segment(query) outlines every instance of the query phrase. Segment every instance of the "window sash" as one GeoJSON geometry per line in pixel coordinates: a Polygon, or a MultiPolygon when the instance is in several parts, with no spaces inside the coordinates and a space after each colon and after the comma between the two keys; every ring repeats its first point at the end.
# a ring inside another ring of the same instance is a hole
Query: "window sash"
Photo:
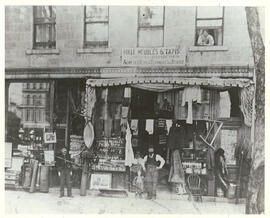
{"type": "Polygon", "coordinates": [[[197,19],[210,19],[223,18],[224,14],[223,16],[223,7],[217,6],[199,6],[201,7],[197,7],[197,19]]]}
{"type": "Polygon", "coordinates": [[[164,26],[164,7],[162,6],[141,6],[139,7],[138,18],[138,26],[141,27],[149,27],[160,26],[164,26]],[[159,13],[161,13],[161,17],[160,15],[159,13]],[[158,16],[155,16],[156,15],[158,16]]]}
{"type": "MultiPolygon", "coordinates": [[[[109,46],[109,8],[108,6],[104,6],[102,10],[104,14],[99,16],[95,18],[93,14],[92,17],[87,16],[87,9],[89,9],[89,7],[96,7],[94,6],[85,6],[84,9],[84,48],[99,48],[97,47],[105,48],[109,46]],[[95,29],[103,30],[102,31],[95,31],[95,29]]],[[[94,9],[98,11],[98,8],[94,9]]]]}
{"type": "Polygon", "coordinates": [[[138,46],[141,47],[162,47],[164,42],[164,28],[140,28],[138,31],[138,46]]]}
{"type": "Polygon", "coordinates": [[[56,8],[53,6],[34,6],[34,37],[33,46],[35,49],[38,48],[55,48],[56,46],[56,8]],[[42,15],[40,15],[42,10],[47,10],[45,11],[47,12],[42,15]]]}
{"type": "Polygon", "coordinates": [[[108,22],[109,20],[109,6],[85,6],[85,22],[108,22]],[[98,10],[101,13],[97,13],[98,10]]]}
{"type": "Polygon", "coordinates": [[[196,7],[196,24],[195,22],[196,28],[194,40],[194,45],[198,46],[197,43],[198,38],[197,37],[198,32],[203,29],[207,29],[220,30],[218,39],[214,39],[215,41],[215,46],[223,45],[223,41],[224,35],[223,37],[224,19],[224,7],[214,7],[210,6],[212,7],[196,7]],[[214,13],[209,12],[209,8],[210,9],[213,11],[215,10],[213,9],[218,9],[220,15],[211,15],[214,13]],[[200,14],[200,9],[201,9],[204,8],[205,12],[200,14]]]}
{"type": "Polygon", "coordinates": [[[55,6],[34,6],[34,17],[37,18],[55,18],[56,16],[56,10],[55,6]],[[45,12],[48,14],[45,14],[41,15],[43,9],[43,12],[47,11],[45,12]]]}
{"type": "Polygon", "coordinates": [[[218,28],[222,27],[223,23],[223,21],[221,20],[197,20],[197,28],[203,28],[207,27],[212,28],[213,26],[213,28],[217,27],[218,28]]]}

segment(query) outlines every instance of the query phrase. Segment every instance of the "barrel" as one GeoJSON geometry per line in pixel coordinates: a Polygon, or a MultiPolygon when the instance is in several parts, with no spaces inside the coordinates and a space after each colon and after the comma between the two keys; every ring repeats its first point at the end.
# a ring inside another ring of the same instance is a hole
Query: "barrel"
{"type": "Polygon", "coordinates": [[[31,193],[35,192],[36,188],[36,182],[38,170],[38,162],[37,160],[33,160],[33,173],[32,175],[30,188],[29,192],[31,193]]]}
{"type": "Polygon", "coordinates": [[[233,199],[235,197],[236,189],[236,185],[231,183],[230,184],[228,190],[228,198],[233,199]]]}
{"type": "Polygon", "coordinates": [[[39,191],[41,192],[45,192],[45,193],[49,192],[49,166],[42,165],[40,171],[40,184],[39,191]]]}
{"type": "Polygon", "coordinates": [[[32,170],[30,166],[29,166],[25,168],[24,171],[24,175],[23,188],[29,188],[31,183],[32,170]]]}

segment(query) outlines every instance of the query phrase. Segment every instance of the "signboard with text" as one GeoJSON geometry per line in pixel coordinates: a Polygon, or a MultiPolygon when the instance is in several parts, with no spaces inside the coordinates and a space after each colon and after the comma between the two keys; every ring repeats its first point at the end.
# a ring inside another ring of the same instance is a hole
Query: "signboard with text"
{"type": "Polygon", "coordinates": [[[161,47],[159,48],[123,48],[122,51],[122,59],[121,61],[123,66],[181,66],[185,65],[185,51],[183,48],[171,47],[161,47]]]}

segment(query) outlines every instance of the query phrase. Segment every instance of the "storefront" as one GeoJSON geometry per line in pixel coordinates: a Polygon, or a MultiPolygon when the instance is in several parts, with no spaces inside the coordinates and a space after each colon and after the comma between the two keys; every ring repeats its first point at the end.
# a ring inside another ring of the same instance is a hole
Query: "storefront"
{"type": "MultiPolygon", "coordinates": [[[[249,146],[247,142],[251,135],[250,131],[252,112],[248,107],[252,105],[252,98],[243,98],[248,92],[252,94],[253,86],[251,80],[239,79],[193,79],[173,77],[169,78],[139,77],[135,78],[99,79],[88,79],[86,90],[86,117],[93,123],[96,146],[100,160],[99,164],[93,167],[94,173],[106,175],[110,183],[107,188],[128,188],[131,192],[133,188],[132,181],[135,175],[131,172],[135,154],[139,154],[144,157],[150,144],[155,146],[155,150],[166,160],[166,164],[159,174],[159,186],[170,190],[174,183],[169,176],[172,165],[171,152],[176,146],[181,152],[181,160],[186,176],[195,173],[200,175],[202,183],[203,195],[217,196],[217,190],[215,178],[215,166],[214,151],[221,147],[224,151],[228,166],[228,178],[231,183],[239,184],[239,166],[235,163],[240,160],[238,153],[244,146],[246,152],[249,146]],[[125,135],[129,127],[131,134],[131,139],[125,135]],[[171,127],[175,123],[179,124],[181,128],[171,127]]],[[[242,185],[242,198],[245,192],[245,185],[242,185]]]]}
{"type": "MultiPolygon", "coordinates": [[[[159,186],[169,191],[173,186],[170,177],[170,171],[173,164],[171,160],[171,150],[177,147],[181,150],[181,160],[186,176],[195,173],[200,175],[202,182],[203,194],[213,196],[217,194],[214,161],[212,152],[218,148],[224,148],[230,182],[237,184],[241,181],[242,197],[244,197],[247,181],[249,158],[248,148],[251,135],[253,83],[248,79],[194,78],[171,76],[148,76],[124,77],[118,78],[73,79],[35,80],[23,80],[20,91],[24,102],[18,103],[20,110],[13,110],[11,96],[8,103],[10,116],[16,115],[18,122],[14,119],[8,119],[7,138],[6,142],[12,143],[12,155],[6,155],[7,167],[6,175],[14,170],[8,168],[8,161],[20,161],[17,165],[28,164],[33,168],[32,159],[39,160],[40,165],[46,166],[50,169],[47,176],[49,181],[44,185],[49,186],[59,186],[59,179],[56,166],[53,162],[62,147],[67,147],[74,163],[73,174],[73,187],[80,187],[82,168],[82,160],[80,155],[84,144],[89,140],[99,158],[99,163],[91,165],[91,175],[88,181],[87,188],[94,189],[126,189],[133,191],[133,180],[136,175],[132,170],[135,156],[139,153],[144,157],[150,144],[154,145],[156,152],[165,159],[166,163],[159,175],[159,186]],[[130,128],[131,138],[127,144],[126,128],[130,128]],[[176,122],[183,130],[176,130],[171,126],[176,122]],[[240,161],[243,169],[239,172],[240,161]],[[246,158],[241,157],[244,151],[246,158]],[[243,179],[239,181],[239,173],[243,179]]],[[[15,169],[21,174],[20,182],[18,173],[10,173],[11,182],[26,188],[30,188],[31,181],[25,181],[27,167],[15,169]]],[[[16,90],[10,82],[9,95],[12,95],[12,90],[16,90]]],[[[42,167],[38,167],[36,177],[40,176],[42,167]]],[[[36,188],[41,185],[41,179],[38,180],[36,188]]],[[[101,72],[106,73],[105,69],[101,72]]]]}

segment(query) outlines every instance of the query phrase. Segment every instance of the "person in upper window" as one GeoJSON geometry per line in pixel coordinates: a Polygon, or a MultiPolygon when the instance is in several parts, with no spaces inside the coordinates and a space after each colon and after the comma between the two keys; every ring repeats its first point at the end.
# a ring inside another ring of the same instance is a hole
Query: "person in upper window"
{"type": "Polygon", "coordinates": [[[198,38],[197,44],[203,46],[212,46],[214,45],[214,41],[213,37],[209,34],[207,30],[201,30],[198,38]]]}

